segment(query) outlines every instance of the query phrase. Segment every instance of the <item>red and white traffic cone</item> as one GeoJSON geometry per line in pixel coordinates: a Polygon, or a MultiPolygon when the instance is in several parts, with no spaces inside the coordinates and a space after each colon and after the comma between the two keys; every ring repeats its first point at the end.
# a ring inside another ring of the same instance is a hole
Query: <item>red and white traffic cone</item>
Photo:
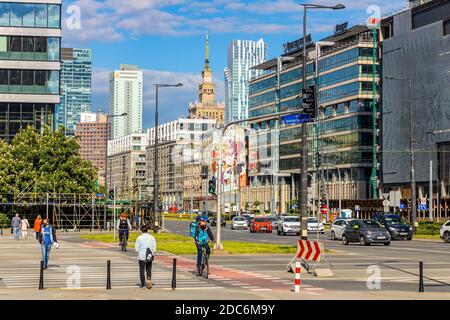
{"type": "Polygon", "coordinates": [[[301,278],[300,279],[301,271],[301,266],[300,262],[296,262],[295,275],[295,279],[294,292],[296,293],[300,292],[301,278]]]}

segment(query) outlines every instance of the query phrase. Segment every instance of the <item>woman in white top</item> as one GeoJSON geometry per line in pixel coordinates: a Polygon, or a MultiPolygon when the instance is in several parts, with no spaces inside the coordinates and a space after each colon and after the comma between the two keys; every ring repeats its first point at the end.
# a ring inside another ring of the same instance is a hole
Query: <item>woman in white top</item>
{"type": "Polygon", "coordinates": [[[21,225],[22,237],[24,239],[26,239],[28,232],[28,228],[30,228],[30,226],[28,220],[25,218],[24,217],[21,221],[21,225]]]}

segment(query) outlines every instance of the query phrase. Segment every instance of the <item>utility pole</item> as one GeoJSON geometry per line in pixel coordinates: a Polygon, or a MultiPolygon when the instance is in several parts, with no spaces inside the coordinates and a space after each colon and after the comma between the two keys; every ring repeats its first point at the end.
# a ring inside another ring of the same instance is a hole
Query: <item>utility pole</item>
{"type": "Polygon", "coordinates": [[[430,192],[429,201],[429,220],[432,221],[433,221],[433,182],[433,162],[434,161],[430,160],[430,171],[429,190],[429,194],[430,192]]]}

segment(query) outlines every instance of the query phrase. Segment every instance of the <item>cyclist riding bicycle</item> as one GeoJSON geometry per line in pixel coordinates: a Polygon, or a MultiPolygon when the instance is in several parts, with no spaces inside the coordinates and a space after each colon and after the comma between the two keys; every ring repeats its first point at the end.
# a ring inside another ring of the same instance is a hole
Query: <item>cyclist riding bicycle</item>
{"type": "Polygon", "coordinates": [[[209,218],[205,217],[201,217],[195,233],[195,243],[197,247],[198,252],[197,259],[197,268],[198,274],[201,274],[202,262],[202,250],[204,247],[209,258],[210,252],[210,248],[208,243],[209,241],[214,242],[214,236],[207,224],[209,218]]]}
{"type": "Polygon", "coordinates": [[[116,227],[119,231],[119,238],[120,244],[123,249],[122,250],[126,251],[126,245],[123,245],[127,243],[129,235],[129,231],[132,229],[131,224],[125,213],[122,213],[121,216],[117,222],[117,226],[116,227]]]}

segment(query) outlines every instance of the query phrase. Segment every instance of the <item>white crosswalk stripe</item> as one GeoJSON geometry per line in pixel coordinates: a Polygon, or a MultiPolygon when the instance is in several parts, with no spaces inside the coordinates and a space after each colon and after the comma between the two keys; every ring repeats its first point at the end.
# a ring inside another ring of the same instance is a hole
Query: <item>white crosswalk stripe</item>
{"type": "MultiPolygon", "coordinates": [[[[118,252],[83,248],[76,244],[60,241],[61,248],[57,250],[52,250],[48,269],[44,271],[44,288],[53,289],[93,288],[106,289],[107,277],[107,260],[111,260],[111,287],[133,288],[139,286],[140,281],[138,264],[136,259],[118,252]]],[[[8,259],[0,260],[0,288],[39,288],[40,269],[39,265],[41,258],[38,244],[32,240],[8,243],[4,242],[0,243],[0,250],[9,250],[8,259]]],[[[176,283],[177,289],[197,289],[195,290],[218,288],[222,288],[207,280],[182,271],[177,271],[176,283]]],[[[152,275],[152,281],[155,289],[170,289],[172,284],[172,269],[159,264],[156,260],[153,266],[152,275]]]]}

